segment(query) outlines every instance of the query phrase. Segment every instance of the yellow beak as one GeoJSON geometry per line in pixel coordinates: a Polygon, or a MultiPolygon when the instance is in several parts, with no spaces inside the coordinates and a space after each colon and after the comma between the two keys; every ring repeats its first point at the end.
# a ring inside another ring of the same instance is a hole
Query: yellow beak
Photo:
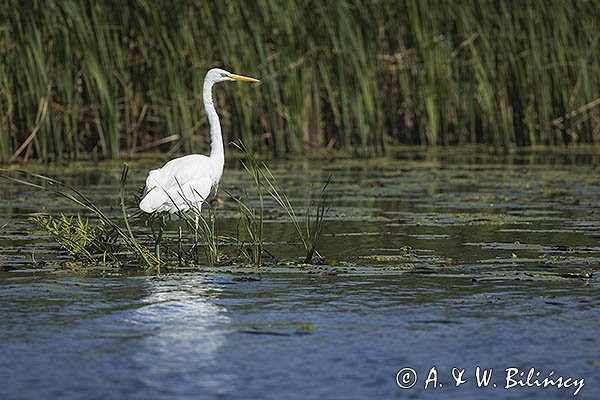
{"type": "Polygon", "coordinates": [[[251,82],[256,83],[260,82],[260,80],[253,78],[235,74],[228,74],[227,77],[235,80],[240,81],[251,82]]]}

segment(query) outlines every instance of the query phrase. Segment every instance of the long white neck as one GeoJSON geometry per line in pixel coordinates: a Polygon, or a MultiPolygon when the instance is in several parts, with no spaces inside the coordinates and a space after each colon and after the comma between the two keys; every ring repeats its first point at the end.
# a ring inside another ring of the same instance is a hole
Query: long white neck
{"type": "Polygon", "coordinates": [[[212,89],[214,82],[205,79],[203,87],[203,102],[210,126],[211,146],[210,158],[216,161],[222,170],[224,163],[224,150],[222,134],[219,118],[213,103],[212,94],[212,89]]]}

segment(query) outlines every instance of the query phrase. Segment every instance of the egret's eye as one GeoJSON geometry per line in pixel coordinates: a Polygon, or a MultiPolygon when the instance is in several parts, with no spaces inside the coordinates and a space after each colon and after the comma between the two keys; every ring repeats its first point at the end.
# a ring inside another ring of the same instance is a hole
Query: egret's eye
{"type": "Polygon", "coordinates": [[[221,73],[221,77],[228,77],[228,74],[224,73],[221,73]]]}

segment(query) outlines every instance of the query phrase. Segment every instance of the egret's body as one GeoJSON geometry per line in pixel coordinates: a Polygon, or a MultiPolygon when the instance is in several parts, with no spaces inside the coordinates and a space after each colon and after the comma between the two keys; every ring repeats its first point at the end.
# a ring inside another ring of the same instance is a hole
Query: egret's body
{"type": "Polygon", "coordinates": [[[193,207],[199,211],[202,204],[219,181],[222,175],[224,164],[224,149],[220,123],[212,98],[212,89],[215,83],[227,81],[237,81],[259,82],[255,79],[233,74],[221,69],[210,69],[206,75],[203,87],[203,101],[210,127],[211,143],[211,151],[209,156],[193,154],[174,159],[166,163],[162,168],[150,171],[146,181],[143,197],[139,205],[141,210],[148,213],[163,212],[175,213],[179,211],[184,212],[193,207]]]}

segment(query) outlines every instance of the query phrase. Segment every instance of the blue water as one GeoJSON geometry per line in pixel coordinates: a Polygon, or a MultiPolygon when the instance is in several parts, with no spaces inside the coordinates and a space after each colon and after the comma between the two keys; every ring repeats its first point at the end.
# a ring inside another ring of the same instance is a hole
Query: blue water
{"type": "Polygon", "coordinates": [[[2,399],[41,398],[80,399],[126,398],[131,399],[180,398],[274,399],[289,398],[355,399],[374,398],[571,398],[575,389],[504,388],[504,368],[517,367],[524,371],[534,368],[545,377],[552,369],[558,375],[586,380],[577,398],[595,399],[600,382],[598,343],[598,289],[586,288],[578,282],[540,286],[535,282],[504,280],[475,282],[463,277],[412,276],[408,277],[280,275],[249,281],[226,275],[178,274],[157,277],[93,278],[4,277],[0,281],[1,346],[0,373],[3,378],[0,393],[2,399]],[[396,372],[405,367],[412,367],[420,377],[415,387],[404,391],[396,385],[396,372]],[[477,388],[474,376],[476,366],[492,370],[497,388],[477,388]],[[451,374],[452,367],[465,368],[466,383],[455,388],[451,374]],[[441,388],[423,387],[431,367],[436,367],[441,388]]]}
{"type": "MultiPolygon", "coordinates": [[[[575,398],[596,399],[600,390],[600,293],[599,266],[600,182],[597,178],[597,158],[576,159],[568,155],[559,161],[491,159],[468,162],[460,158],[414,161],[385,159],[344,162],[289,163],[275,170],[294,201],[301,203],[307,196],[306,186],[333,174],[332,206],[319,250],[333,263],[315,271],[296,268],[229,271],[227,266],[210,271],[140,276],[55,268],[70,258],[27,220],[27,213],[43,210],[54,213],[74,211],[69,204],[48,194],[0,181],[0,275],[0,399],[451,399],[571,399],[577,387],[506,387],[506,369],[517,368],[524,383],[531,368],[534,380],[568,378],[585,383],[575,398]],[[398,371],[413,368],[418,380],[410,389],[401,389],[396,381],[398,371]],[[493,371],[487,387],[477,387],[476,367],[493,371]],[[452,369],[463,370],[464,383],[456,388],[452,369]]],[[[50,169],[39,171],[67,181],[84,191],[112,215],[119,214],[116,197],[120,166],[87,166],[73,170],[50,169]]],[[[282,259],[301,256],[301,247],[288,243],[294,231],[280,214],[266,216],[267,248],[282,259]]],[[[240,169],[228,168],[221,186],[238,193],[248,181],[240,169]]],[[[218,215],[224,228],[235,226],[235,206],[226,202],[218,215]]],[[[141,184],[148,166],[131,165],[131,191],[141,184]]],[[[138,224],[133,227],[138,235],[145,228],[138,224]]]]}

